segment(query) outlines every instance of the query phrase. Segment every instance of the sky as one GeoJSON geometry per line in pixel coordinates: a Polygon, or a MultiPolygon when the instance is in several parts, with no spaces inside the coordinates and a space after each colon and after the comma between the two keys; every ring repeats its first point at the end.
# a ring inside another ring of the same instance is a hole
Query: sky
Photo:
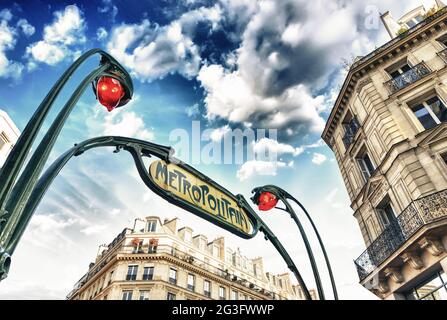
{"type": "MultiPolygon", "coordinates": [[[[433,1],[337,0],[186,0],[18,1],[0,0],[0,105],[22,130],[41,101],[64,70],[85,51],[97,47],[109,52],[131,73],[136,93],[129,104],[110,113],[97,103],[90,89],[85,92],[65,125],[50,157],[51,162],[75,143],[95,136],[108,135],[128,136],[167,145],[178,145],[173,133],[183,130],[191,135],[193,125],[199,123],[204,136],[201,147],[208,142],[220,143],[235,129],[277,129],[277,141],[268,137],[241,146],[256,155],[262,147],[278,155],[278,161],[268,161],[257,157],[227,164],[196,162],[193,166],[233,192],[243,194],[248,200],[254,187],[266,184],[277,184],[296,196],[307,208],[319,229],[328,251],[341,299],[376,299],[360,285],[353,262],[365,248],[333,154],[320,137],[326,121],[347,71],[345,65],[357,56],[366,54],[390,40],[379,18],[379,12],[389,11],[396,17],[421,4],[431,7],[433,1]]],[[[0,284],[0,299],[63,299],[95,258],[99,245],[110,242],[124,227],[132,227],[134,218],[155,215],[165,218],[180,217],[180,225],[187,225],[211,239],[222,235],[233,249],[238,247],[249,257],[263,256],[266,270],[280,274],[288,269],[272,246],[266,245],[261,234],[250,240],[243,240],[193,215],[166,202],[146,188],[137,174],[130,156],[123,152],[115,154],[109,149],[98,149],[71,160],[56,179],[37,210],[14,254],[9,277],[0,284]]],[[[280,211],[272,211],[261,215],[290,253],[309,287],[315,286],[303,244],[297,229],[288,216],[280,211]]],[[[84,64],[63,90],[43,127],[44,132],[82,78],[98,64],[98,58],[92,58],[84,64]]],[[[331,297],[330,284],[322,258],[308,224],[304,223],[314,246],[327,297],[331,297]]],[[[186,154],[179,157],[190,164],[192,156],[186,154]]]]}

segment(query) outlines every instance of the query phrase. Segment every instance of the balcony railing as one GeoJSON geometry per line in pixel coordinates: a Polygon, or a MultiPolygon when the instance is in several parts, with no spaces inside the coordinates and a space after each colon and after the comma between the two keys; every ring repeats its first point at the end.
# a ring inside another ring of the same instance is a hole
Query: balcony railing
{"type": "Polygon", "coordinates": [[[357,133],[360,127],[360,126],[356,117],[353,117],[349,123],[345,125],[345,133],[342,139],[346,148],[347,150],[351,144],[352,144],[357,133]]]}
{"type": "Polygon", "coordinates": [[[423,61],[413,67],[409,70],[397,77],[386,82],[385,81],[385,85],[391,94],[392,94],[419,80],[428,75],[431,71],[427,65],[423,61]]]}
{"type": "Polygon", "coordinates": [[[398,216],[394,222],[389,225],[355,261],[355,263],[360,280],[363,280],[396,251],[412,236],[423,226],[443,218],[447,218],[447,190],[445,190],[419,199],[413,202],[398,216]]]}

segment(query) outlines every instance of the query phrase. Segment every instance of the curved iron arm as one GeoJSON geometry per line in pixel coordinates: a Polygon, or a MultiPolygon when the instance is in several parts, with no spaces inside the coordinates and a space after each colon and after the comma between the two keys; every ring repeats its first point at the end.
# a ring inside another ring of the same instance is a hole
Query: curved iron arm
{"type": "Polygon", "coordinates": [[[50,90],[32,116],[6,160],[0,172],[0,231],[3,224],[6,220],[2,215],[4,215],[5,204],[11,192],[13,186],[35,139],[54,102],[69,79],[84,61],[93,55],[99,53],[101,56],[101,65],[108,63],[113,67],[112,73],[121,75],[120,79],[124,81],[126,93],[124,98],[129,100],[133,93],[133,85],[129,73],[119,64],[117,60],[101,49],[92,49],[82,55],[67,69],[50,90]]]}
{"type": "Polygon", "coordinates": [[[122,106],[130,100],[133,94],[133,84],[129,74],[112,56],[100,49],[92,49],[80,56],[64,73],[48,93],[35,112],[23,131],[0,171],[0,279],[5,278],[10,262],[10,257],[5,247],[8,247],[13,233],[21,219],[21,215],[25,202],[33,189],[51,150],[68,116],[88,84],[104,74],[122,81],[125,92],[123,97],[118,106],[122,106]],[[35,139],[55,100],[71,76],[85,60],[96,53],[101,54],[100,67],[89,74],[81,83],[60,112],[47,133],[39,145],[20,177],[19,181],[15,184],[17,178],[35,139]],[[5,270],[2,266],[7,266],[5,270]]]}
{"type": "Polygon", "coordinates": [[[301,203],[289,193],[281,188],[273,185],[267,185],[253,189],[252,193],[255,193],[252,199],[255,204],[261,192],[269,192],[273,194],[284,203],[287,209],[277,208],[278,209],[288,212],[297,225],[299,229],[306,247],[314,274],[315,279],[319,293],[321,299],[324,299],[324,294],[319,274],[312,251],[303,227],[291,205],[288,203],[287,198],[298,204],[303,211],[310,222],[319,242],[321,249],[323,253],[330,278],[335,301],[338,300],[338,295],[332,270],[326,250],[320,235],[310,215],[301,203]]]}
{"type": "Polygon", "coordinates": [[[5,249],[11,256],[14,251],[19,241],[38,205],[53,181],[62,169],[72,157],[81,155],[87,150],[100,147],[116,147],[117,152],[122,149],[130,152],[136,164],[140,175],[144,172],[139,170],[145,170],[142,160],[142,156],[149,156],[154,155],[168,162],[174,151],[171,147],[164,146],[141,140],[130,138],[114,136],[104,136],[90,139],[76,145],[60,156],[46,171],[38,181],[32,193],[24,207],[23,213],[23,217],[11,237],[11,242],[5,249]]]}
{"type": "Polygon", "coordinates": [[[278,239],[271,230],[261,218],[248,204],[245,199],[242,195],[238,195],[240,201],[247,203],[247,207],[250,207],[251,213],[256,219],[258,222],[258,227],[260,232],[264,233],[265,239],[271,241],[275,248],[285,261],[288,267],[294,274],[300,286],[304,293],[306,300],[313,300],[308,289],[298,269],[294,263],[292,259],[286,250],[278,239]]]}
{"type": "Polygon", "coordinates": [[[21,214],[26,200],[31,193],[55,143],[69,115],[74,108],[80,97],[88,85],[98,76],[104,74],[105,71],[110,68],[110,64],[106,63],[93,71],[82,81],[60,112],[38,146],[13,188],[6,205],[6,213],[4,217],[6,219],[6,223],[1,231],[0,246],[7,247],[12,232],[16,224],[21,218],[21,214]]]}
{"type": "MultiPolygon", "coordinates": [[[[114,136],[106,136],[90,139],[76,145],[62,155],[52,164],[38,181],[25,206],[23,212],[23,218],[20,223],[14,231],[11,242],[7,248],[8,258],[7,263],[4,267],[7,273],[11,260],[10,257],[14,251],[29,222],[42,198],[55,178],[72,157],[81,155],[87,150],[99,147],[108,147],[112,146],[116,148],[115,152],[122,150],[128,151],[131,155],[141,178],[151,190],[155,191],[154,187],[147,178],[149,174],[143,163],[143,156],[150,157],[153,155],[167,162],[182,162],[173,157],[174,151],[171,147],[164,146],[141,140],[130,138],[114,136]]],[[[270,240],[274,246],[282,256],[290,270],[294,273],[304,293],[306,299],[311,300],[311,296],[303,279],[293,261],[285,249],[274,234],[254,211],[242,195],[237,195],[238,202],[251,213],[257,222],[256,227],[265,234],[266,240],[270,240]]]]}

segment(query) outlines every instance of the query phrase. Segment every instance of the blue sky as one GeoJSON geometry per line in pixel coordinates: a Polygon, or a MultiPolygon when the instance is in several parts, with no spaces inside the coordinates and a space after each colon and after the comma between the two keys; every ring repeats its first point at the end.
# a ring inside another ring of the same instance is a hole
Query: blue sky
{"type": "MultiPolygon", "coordinates": [[[[74,143],[95,136],[109,134],[137,137],[163,144],[173,144],[168,135],[175,129],[191,130],[192,121],[200,121],[201,129],[211,129],[217,142],[233,128],[277,129],[279,142],[264,141],[279,154],[279,161],[271,164],[255,160],[240,164],[214,165],[198,164],[194,166],[236,193],[242,193],[248,198],[253,187],[269,183],[281,185],[302,200],[314,217],[327,244],[342,298],[374,298],[359,285],[352,261],[365,249],[332,153],[320,140],[320,135],[346,71],[342,68],[342,60],[367,53],[389,39],[374,13],[372,26],[365,23],[374,12],[390,10],[396,17],[422,2],[418,1],[388,1],[314,1],[196,0],[10,1],[0,2],[0,108],[8,112],[19,128],[23,129],[36,107],[63,71],[83,52],[94,47],[103,48],[114,56],[131,72],[135,87],[135,99],[127,106],[110,114],[98,104],[90,90],[85,93],[66,124],[50,159],[55,158],[74,143]]],[[[125,154],[111,155],[110,150],[97,150],[74,159],[64,170],[42,202],[14,256],[10,277],[1,284],[0,298],[64,298],[95,256],[98,244],[107,243],[136,217],[159,215],[164,218],[178,216],[182,222],[210,236],[226,235],[230,244],[253,256],[263,256],[266,260],[266,268],[279,273],[287,268],[271,247],[266,247],[261,236],[246,242],[165,202],[147,190],[139,179],[129,156],[125,154]]],[[[292,254],[310,286],[314,285],[298,233],[287,217],[277,212],[264,216],[292,254]]],[[[70,81],[55,104],[60,107],[78,83],[99,61],[92,58],[70,81]]],[[[46,124],[56,115],[56,106],[46,124]]]]}

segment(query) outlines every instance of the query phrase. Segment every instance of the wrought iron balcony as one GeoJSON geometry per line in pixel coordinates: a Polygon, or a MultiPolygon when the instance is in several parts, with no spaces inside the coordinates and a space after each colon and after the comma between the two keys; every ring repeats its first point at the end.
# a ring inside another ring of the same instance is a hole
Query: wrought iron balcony
{"type": "Polygon", "coordinates": [[[344,143],[346,149],[348,149],[351,144],[353,143],[355,136],[358,131],[360,127],[360,126],[356,118],[357,117],[353,117],[349,123],[345,125],[345,133],[342,139],[344,143]]]}
{"type": "Polygon", "coordinates": [[[392,94],[419,80],[428,75],[431,71],[427,65],[423,61],[413,67],[409,70],[397,77],[386,82],[385,81],[385,85],[391,94],[392,94]]]}
{"type": "Polygon", "coordinates": [[[363,280],[396,251],[412,236],[423,226],[438,220],[447,218],[447,190],[445,190],[419,199],[411,203],[396,219],[393,224],[392,222],[355,261],[355,263],[360,280],[363,280]]]}

